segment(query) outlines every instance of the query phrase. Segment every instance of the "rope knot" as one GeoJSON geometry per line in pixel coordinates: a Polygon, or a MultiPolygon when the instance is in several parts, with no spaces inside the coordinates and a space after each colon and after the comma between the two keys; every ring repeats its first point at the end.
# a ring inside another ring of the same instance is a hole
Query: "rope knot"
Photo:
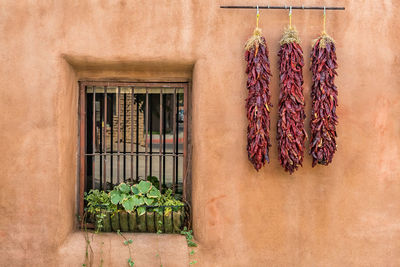
{"type": "Polygon", "coordinates": [[[261,28],[256,27],[254,31],[252,36],[248,39],[245,45],[245,49],[248,51],[250,51],[252,48],[257,47],[262,44],[263,46],[264,44],[264,39],[262,36],[262,32],[261,28]]]}

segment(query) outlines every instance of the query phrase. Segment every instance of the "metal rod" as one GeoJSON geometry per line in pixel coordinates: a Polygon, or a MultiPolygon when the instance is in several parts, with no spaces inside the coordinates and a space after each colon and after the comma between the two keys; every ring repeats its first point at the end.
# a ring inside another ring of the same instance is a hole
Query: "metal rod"
{"type": "Polygon", "coordinates": [[[131,100],[130,104],[131,110],[131,120],[130,124],[131,128],[131,147],[130,151],[131,163],[131,182],[133,182],[133,147],[134,149],[133,142],[133,129],[134,113],[133,109],[134,99],[134,87],[131,87],[131,100]]]}
{"type": "Polygon", "coordinates": [[[176,186],[177,186],[175,178],[176,172],[176,163],[175,165],[176,160],[175,153],[176,153],[175,149],[176,143],[176,133],[177,129],[176,124],[176,108],[177,104],[176,97],[177,96],[176,92],[176,88],[174,88],[173,101],[172,113],[173,115],[173,155],[174,153],[173,160],[173,167],[172,184],[174,194],[176,191],[176,186]]]}
{"type": "MultiPolygon", "coordinates": [[[[107,86],[104,86],[104,125],[104,150],[107,154],[106,138],[107,124],[107,86]]],[[[107,189],[107,180],[106,169],[107,171],[106,165],[106,161],[107,159],[105,154],[104,156],[103,161],[104,173],[103,171],[104,179],[103,185],[104,189],[107,189]]]]}
{"type": "Polygon", "coordinates": [[[159,189],[161,193],[162,191],[162,150],[162,138],[163,126],[162,122],[163,122],[162,118],[163,112],[162,114],[163,106],[163,91],[161,87],[160,94],[160,98],[159,117],[159,155],[160,153],[159,162],[159,189]]]}
{"type": "Polygon", "coordinates": [[[120,86],[118,86],[117,89],[117,104],[116,102],[117,110],[117,114],[118,118],[117,123],[118,127],[117,132],[117,182],[119,185],[120,181],[120,169],[119,171],[120,163],[120,86]]]}
{"type": "Polygon", "coordinates": [[[113,158],[114,160],[113,152],[114,154],[113,147],[113,136],[114,126],[113,128],[114,122],[114,117],[113,119],[114,113],[113,114],[114,104],[114,93],[111,94],[112,108],[112,122],[110,126],[111,126],[110,139],[110,154],[111,152],[110,161],[110,182],[112,186],[113,184],[113,175],[114,166],[113,158]]]}
{"type": "Polygon", "coordinates": [[[139,98],[138,100],[139,96],[140,95],[136,94],[136,148],[135,152],[136,156],[136,182],[138,182],[139,176],[139,158],[138,154],[139,150],[139,98]]]}
{"type": "Polygon", "coordinates": [[[145,178],[143,179],[147,180],[147,174],[148,158],[147,151],[148,153],[147,144],[148,131],[149,113],[149,105],[148,101],[149,101],[148,93],[148,89],[146,86],[146,92],[145,99],[146,103],[145,108],[145,154],[146,152],[145,159],[145,178]]]}
{"type": "MultiPolygon", "coordinates": [[[[95,90],[93,90],[93,100],[92,107],[93,111],[92,118],[92,147],[92,153],[95,154],[96,152],[96,110],[96,95],[95,90]]],[[[95,159],[96,159],[94,154],[92,164],[92,189],[95,189],[95,159]]],[[[94,85],[93,88],[94,89],[94,85]]]]}
{"type": "MultiPolygon", "coordinates": [[[[220,8],[229,9],[257,9],[257,8],[258,7],[258,9],[289,9],[291,7],[288,5],[286,6],[224,6],[220,6],[220,8]]],[[[345,7],[339,6],[341,7],[332,7],[314,6],[291,6],[292,9],[314,10],[345,10],[345,7]]]]}
{"type": "MultiPolygon", "coordinates": [[[[178,183],[179,165],[179,161],[177,157],[177,155],[179,148],[179,94],[176,93],[175,97],[176,99],[176,114],[175,118],[176,118],[175,122],[176,132],[175,151],[174,155],[175,161],[175,166],[176,170],[175,175],[177,190],[178,192],[178,183]]],[[[176,89],[175,90],[176,92],[176,89]]]]}
{"type": "MultiPolygon", "coordinates": [[[[166,128],[166,107],[163,107],[162,111],[161,111],[163,115],[162,116],[162,123],[164,128],[163,131],[163,139],[162,143],[163,149],[162,148],[163,160],[162,166],[163,172],[162,170],[163,176],[163,185],[166,185],[165,173],[166,157],[165,159],[166,149],[166,128]]],[[[165,102],[167,105],[167,95],[163,95],[163,103],[165,97],[165,102]]]]}
{"type": "MultiPolygon", "coordinates": [[[[107,153],[104,151],[103,150],[103,133],[104,113],[104,97],[105,96],[99,95],[100,113],[100,125],[99,138],[100,136],[99,145],[99,156],[100,154],[99,163],[100,167],[99,176],[100,188],[98,189],[103,189],[103,153],[107,153]]],[[[104,95],[104,91],[101,93],[104,95]]]]}
{"type": "Polygon", "coordinates": [[[150,140],[150,150],[149,167],[149,176],[152,177],[152,157],[151,155],[153,151],[152,150],[153,143],[152,142],[153,135],[152,134],[152,125],[153,121],[152,118],[153,114],[152,109],[153,103],[152,96],[150,96],[149,103],[149,122],[150,140]]]}
{"type": "Polygon", "coordinates": [[[125,183],[126,181],[126,120],[127,116],[126,111],[126,106],[127,96],[125,92],[124,95],[124,113],[123,117],[124,123],[124,131],[123,136],[124,140],[123,145],[124,143],[123,153],[124,151],[123,164],[123,178],[125,183]]]}

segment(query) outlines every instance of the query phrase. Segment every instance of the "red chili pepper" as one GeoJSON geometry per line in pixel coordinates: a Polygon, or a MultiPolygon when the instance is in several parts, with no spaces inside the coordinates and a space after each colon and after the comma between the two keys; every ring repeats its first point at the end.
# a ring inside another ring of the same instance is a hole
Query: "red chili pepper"
{"type": "Polygon", "coordinates": [[[304,144],[307,137],[304,127],[305,114],[304,109],[305,104],[303,92],[303,83],[302,68],[304,65],[303,52],[298,42],[297,32],[294,29],[290,28],[285,31],[284,36],[281,41],[281,46],[278,55],[280,62],[280,85],[279,108],[279,117],[277,130],[278,152],[281,165],[291,174],[297,169],[299,165],[302,166],[304,151],[304,144]]]}
{"type": "Polygon", "coordinates": [[[270,64],[268,56],[268,49],[264,37],[261,36],[261,31],[257,28],[254,34],[246,44],[245,58],[247,62],[246,72],[248,76],[247,82],[248,96],[246,100],[246,105],[248,122],[247,135],[247,150],[249,159],[257,171],[264,165],[266,160],[269,164],[269,148],[271,144],[269,136],[270,126],[270,109],[272,106],[270,100],[271,97],[269,88],[271,73],[270,68],[270,64]]]}
{"type": "Polygon", "coordinates": [[[336,77],[337,62],[335,46],[333,39],[324,34],[316,40],[311,53],[311,67],[313,84],[311,93],[312,101],[312,109],[313,119],[310,123],[311,132],[310,149],[310,154],[313,158],[313,167],[317,164],[327,165],[332,162],[333,156],[337,148],[336,143],[336,127],[338,120],[336,113],[337,101],[337,89],[334,83],[335,75],[336,77]]]}

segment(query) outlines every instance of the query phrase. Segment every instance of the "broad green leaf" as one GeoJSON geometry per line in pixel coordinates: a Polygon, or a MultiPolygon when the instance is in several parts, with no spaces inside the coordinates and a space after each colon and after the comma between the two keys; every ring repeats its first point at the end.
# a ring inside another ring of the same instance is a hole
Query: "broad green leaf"
{"type": "Polygon", "coordinates": [[[143,197],[139,197],[138,200],[138,205],[137,206],[143,205],[144,203],[143,197]]]}
{"type": "Polygon", "coordinates": [[[135,195],[140,193],[139,188],[138,190],[137,184],[136,184],[132,186],[131,189],[133,194],[135,194],[135,195]]]}
{"type": "Polygon", "coordinates": [[[126,200],[127,199],[129,195],[128,195],[124,193],[122,193],[121,196],[122,200],[126,200]]]}
{"type": "Polygon", "coordinates": [[[142,181],[138,184],[138,188],[141,193],[144,194],[148,193],[151,187],[152,186],[150,182],[146,181],[142,181]]]}
{"type": "Polygon", "coordinates": [[[161,193],[160,192],[157,188],[153,187],[152,187],[150,191],[147,195],[149,198],[159,198],[161,197],[161,193]]]}
{"type": "Polygon", "coordinates": [[[128,184],[122,183],[119,185],[119,189],[121,192],[126,194],[130,192],[131,189],[130,186],[126,185],[128,184]]]}
{"type": "Polygon", "coordinates": [[[135,205],[133,197],[130,197],[126,199],[122,204],[122,205],[126,211],[132,211],[134,209],[135,205]]]}
{"type": "Polygon", "coordinates": [[[118,204],[122,199],[122,197],[118,191],[111,191],[110,195],[111,197],[111,202],[114,204],[118,204]]]}
{"type": "Polygon", "coordinates": [[[138,206],[142,205],[141,201],[139,199],[136,195],[133,195],[131,198],[133,202],[133,203],[134,206],[138,206]]]}
{"type": "Polygon", "coordinates": [[[144,213],[145,215],[146,209],[145,207],[144,207],[138,207],[137,210],[139,216],[143,215],[144,213]]]}
{"type": "Polygon", "coordinates": [[[154,201],[154,199],[150,198],[146,198],[145,196],[144,201],[146,204],[147,205],[152,205],[154,201]]]}

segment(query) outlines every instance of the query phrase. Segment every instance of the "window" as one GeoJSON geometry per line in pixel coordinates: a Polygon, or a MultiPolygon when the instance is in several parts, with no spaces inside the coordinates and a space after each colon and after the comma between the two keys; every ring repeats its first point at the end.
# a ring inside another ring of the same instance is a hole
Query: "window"
{"type": "Polygon", "coordinates": [[[184,199],[188,194],[187,178],[188,142],[188,83],[143,83],[83,81],[80,84],[80,172],[80,213],[82,214],[84,205],[83,194],[91,189],[109,190],[121,182],[136,182],[140,180],[159,179],[159,189],[172,188],[176,194],[182,194],[184,199]]]}

